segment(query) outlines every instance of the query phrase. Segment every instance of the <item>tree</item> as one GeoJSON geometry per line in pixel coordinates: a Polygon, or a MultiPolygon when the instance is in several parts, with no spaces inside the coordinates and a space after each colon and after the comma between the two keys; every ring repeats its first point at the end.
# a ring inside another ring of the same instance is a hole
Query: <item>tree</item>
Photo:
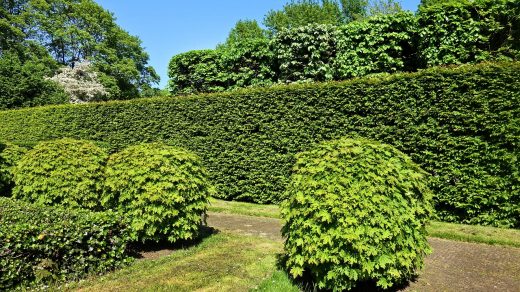
{"type": "Polygon", "coordinates": [[[60,69],[60,72],[51,78],[50,79],[61,85],[70,96],[70,103],[81,103],[104,100],[108,99],[109,94],[99,80],[97,74],[93,69],[91,63],[87,62],[76,63],[76,65],[73,69],[67,66],[60,69]]]}
{"type": "Polygon", "coordinates": [[[463,2],[472,1],[470,0],[421,0],[420,3],[420,5],[421,7],[434,5],[439,4],[441,4],[449,2],[463,2]]]}
{"type": "Polygon", "coordinates": [[[394,14],[402,11],[402,9],[398,1],[392,0],[373,0],[369,2],[368,10],[368,14],[371,16],[379,15],[394,14]]]}
{"type": "Polygon", "coordinates": [[[38,45],[32,48],[33,54],[20,54],[20,52],[11,50],[2,52],[0,56],[0,110],[32,106],[63,103],[67,101],[67,95],[55,82],[44,79],[53,73],[53,61],[51,57],[46,55],[46,51],[38,51],[38,45]]]}
{"type": "Polygon", "coordinates": [[[342,17],[344,22],[347,23],[366,17],[367,13],[368,0],[340,0],[342,17]]]}
{"type": "Polygon", "coordinates": [[[122,99],[137,97],[146,85],[159,82],[159,77],[151,66],[146,65],[150,56],[142,49],[140,39],[130,35],[116,24],[113,15],[91,0],[30,0],[30,13],[33,17],[33,24],[37,29],[33,34],[61,64],[69,66],[73,68],[77,62],[89,60],[103,75],[101,79],[109,89],[114,98],[122,99]]]}
{"type": "Polygon", "coordinates": [[[268,12],[264,19],[264,25],[272,32],[276,32],[286,28],[293,28],[303,26],[310,24],[325,24],[338,25],[342,23],[342,18],[340,8],[337,2],[332,0],[324,0],[320,1],[316,0],[293,0],[284,6],[282,10],[278,11],[272,10],[268,12]]]}
{"type": "MultiPolygon", "coordinates": [[[[370,16],[382,14],[393,14],[402,11],[400,4],[395,0],[297,0],[293,0],[284,6],[282,10],[278,11],[273,10],[269,11],[264,20],[264,25],[272,32],[277,32],[285,28],[291,28],[303,26],[310,24],[324,24],[339,25],[366,18],[370,16]]],[[[432,1],[441,1],[439,0],[429,0],[432,1]]]]}
{"type": "Polygon", "coordinates": [[[256,20],[239,20],[232,29],[227,37],[226,41],[223,45],[219,45],[218,48],[225,47],[231,47],[248,40],[259,39],[267,39],[266,31],[260,27],[256,20]]]}
{"type": "Polygon", "coordinates": [[[147,91],[159,81],[159,77],[153,68],[148,65],[149,56],[142,47],[139,38],[130,35],[116,24],[113,14],[104,9],[92,0],[4,0],[0,6],[0,52],[7,49],[12,50],[17,50],[29,40],[33,40],[40,45],[46,48],[50,55],[60,64],[74,68],[77,63],[85,61],[91,62],[98,74],[99,80],[109,92],[112,99],[125,99],[137,97],[147,91]]]}

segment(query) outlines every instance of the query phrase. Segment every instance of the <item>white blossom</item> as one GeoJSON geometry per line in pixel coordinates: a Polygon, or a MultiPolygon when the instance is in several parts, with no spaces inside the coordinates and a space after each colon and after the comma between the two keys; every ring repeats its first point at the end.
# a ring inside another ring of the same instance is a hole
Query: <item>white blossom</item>
{"type": "Polygon", "coordinates": [[[95,73],[90,62],[85,61],[76,64],[75,68],[65,67],[61,68],[59,72],[51,78],[49,79],[54,81],[61,85],[70,96],[70,103],[82,103],[106,99],[109,94],[103,85],[99,82],[96,71],[95,73]]]}

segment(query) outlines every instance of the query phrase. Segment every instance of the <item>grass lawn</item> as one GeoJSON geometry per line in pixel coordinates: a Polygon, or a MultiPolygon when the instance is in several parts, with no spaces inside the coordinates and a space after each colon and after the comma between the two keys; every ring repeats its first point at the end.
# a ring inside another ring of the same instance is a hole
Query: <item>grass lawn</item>
{"type": "Polygon", "coordinates": [[[56,289],[87,291],[245,291],[258,289],[258,291],[299,291],[296,287],[292,285],[284,273],[278,271],[273,275],[275,270],[276,256],[283,249],[280,242],[258,237],[222,232],[204,239],[199,245],[185,249],[176,250],[170,255],[155,259],[140,259],[127,267],[100,277],[92,277],[78,283],[74,283],[56,289]]]}
{"type": "MultiPolygon", "coordinates": [[[[518,247],[520,247],[520,230],[499,228],[485,226],[481,226],[458,224],[432,221],[428,228],[429,235],[433,237],[442,238],[461,241],[518,247]]],[[[279,210],[277,205],[262,205],[250,203],[226,201],[215,199],[211,199],[210,204],[209,211],[236,214],[274,218],[279,218],[279,210]]]]}
{"type": "MultiPolygon", "coordinates": [[[[70,283],[65,286],[54,287],[50,290],[83,291],[282,291],[292,292],[300,291],[299,287],[292,283],[286,273],[276,269],[276,257],[282,250],[282,241],[225,231],[210,236],[204,239],[199,244],[187,248],[174,250],[169,256],[153,257],[137,260],[129,266],[105,275],[91,277],[79,282],[70,283]]],[[[459,240],[520,247],[520,231],[507,229],[436,222],[432,222],[429,228],[430,236],[459,240]]],[[[230,202],[212,199],[210,211],[216,212],[278,218],[278,207],[274,205],[261,205],[238,202],[230,202]]]]}

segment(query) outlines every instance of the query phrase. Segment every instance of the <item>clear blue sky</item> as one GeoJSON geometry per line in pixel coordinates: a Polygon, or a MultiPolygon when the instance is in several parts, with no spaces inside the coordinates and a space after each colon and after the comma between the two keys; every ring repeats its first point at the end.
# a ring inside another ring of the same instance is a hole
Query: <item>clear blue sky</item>
{"type": "MultiPolygon", "coordinates": [[[[164,88],[167,83],[167,65],[172,56],[179,53],[197,49],[212,49],[219,43],[224,42],[230,30],[239,19],[257,19],[261,24],[265,14],[272,9],[281,9],[287,0],[222,0],[218,1],[212,0],[153,0],[148,1],[136,0],[95,0],[104,8],[114,13],[120,26],[131,34],[139,37],[150,56],[150,63],[161,77],[160,87],[164,88]]],[[[400,2],[404,9],[415,11],[420,0],[404,0],[400,2]]]]}

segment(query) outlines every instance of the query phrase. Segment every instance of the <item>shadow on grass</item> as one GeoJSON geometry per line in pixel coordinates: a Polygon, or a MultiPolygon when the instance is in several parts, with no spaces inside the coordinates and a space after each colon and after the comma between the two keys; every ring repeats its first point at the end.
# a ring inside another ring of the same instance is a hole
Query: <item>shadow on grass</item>
{"type": "Polygon", "coordinates": [[[195,246],[201,243],[205,239],[211,236],[219,233],[219,230],[206,226],[201,226],[199,233],[197,238],[192,240],[180,240],[174,243],[169,242],[166,240],[162,240],[158,242],[151,241],[143,242],[135,242],[129,245],[128,249],[129,255],[137,259],[141,259],[156,258],[170,254],[177,250],[187,249],[195,246]]]}
{"type": "MultiPolygon", "coordinates": [[[[289,273],[285,267],[285,256],[282,254],[277,254],[277,268],[282,271],[284,271],[288,278],[288,279],[293,285],[298,287],[301,291],[308,292],[329,291],[333,291],[330,289],[319,289],[315,280],[309,271],[305,271],[302,277],[295,278],[291,277],[289,273]]],[[[354,288],[347,291],[358,292],[388,292],[401,291],[405,289],[413,282],[417,281],[417,275],[411,279],[396,284],[392,287],[388,289],[383,289],[377,286],[376,283],[378,281],[364,281],[358,282],[354,288]]]]}

